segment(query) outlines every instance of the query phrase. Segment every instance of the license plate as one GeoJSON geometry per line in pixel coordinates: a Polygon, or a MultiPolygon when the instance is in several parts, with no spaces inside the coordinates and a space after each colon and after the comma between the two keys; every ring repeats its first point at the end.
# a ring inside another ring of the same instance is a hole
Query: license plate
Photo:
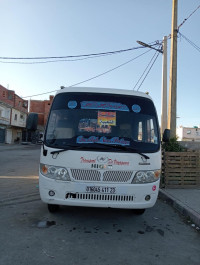
{"type": "Polygon", "coordinates": [[[116,187],[111,187],[95,186],[87,186],[86,188],[86,192],[91,193],[102,193],[111,194],[115,194],[116,192],[116,187]]]}

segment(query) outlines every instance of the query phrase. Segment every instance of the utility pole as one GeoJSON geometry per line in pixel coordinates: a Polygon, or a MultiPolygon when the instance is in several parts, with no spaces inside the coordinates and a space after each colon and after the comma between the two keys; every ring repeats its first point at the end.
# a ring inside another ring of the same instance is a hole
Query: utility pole
{"type": "Polygon", "coordinates": [[[172,11],[172,16],[171,37],[171,45],[170,66],[170,71],[169,90],[169,94],[168,115],[168,129],[170,129],[170,137],[176,137],[176,115],[177,109],[176,111],[177,99],[177,12],[178,0],[173,0],[172,11]]]}
{"type": "Polygon", "coordinates": [[[161,121],[161,136],[167,127],[167,38],[169,37],[165,36],[164,35],[162,50],[158,49],[155,48],[150,45],[140,41],[137,41],[137,43],[145,47],[147,47],[155,50],[163,54],[163,61],[162,78],[162,100],[161,121]]]}
{"type": "Polygon", "coordinates": [[[161,114],[161,136],[166,128],[167,130],[167,38],[169,37],[165,36],[164,35],[163,42],[163,63],[162,80],[162,101],[161,103],[162,107],[161,114]]]}

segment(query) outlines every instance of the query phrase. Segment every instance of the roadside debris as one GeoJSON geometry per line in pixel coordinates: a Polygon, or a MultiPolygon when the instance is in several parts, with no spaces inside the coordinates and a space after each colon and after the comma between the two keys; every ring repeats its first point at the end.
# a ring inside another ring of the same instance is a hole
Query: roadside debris
{"type": "Polygon", "coordinates": [[[56,222],[54,221],[40,221],[37,225],[38,228],[49,228],[51,226],[56,225],[56,222]]]}
{"type": "Polygon", "coordinates": [[[47,253],[45,249],[43,249],[43,253],[48,257],[53,258],[55,258],[55,256],[52,256],[47,253]]]}

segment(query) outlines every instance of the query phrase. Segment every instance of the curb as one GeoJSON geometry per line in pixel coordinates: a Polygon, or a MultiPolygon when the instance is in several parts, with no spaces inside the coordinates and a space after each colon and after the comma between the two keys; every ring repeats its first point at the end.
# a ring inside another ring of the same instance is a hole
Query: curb
{"type": "Polygon", "coordinates": [[[193,223],[200,227],[200,214],[195,211],[194,210],[190,208],[179,200],[173,196],[169,194],[162,189],[160,189],[159,192],[159,198],[166,202],[166,203],[170,205],[174,208],[180,213],[184,216],[190,218],[193,223]]]}

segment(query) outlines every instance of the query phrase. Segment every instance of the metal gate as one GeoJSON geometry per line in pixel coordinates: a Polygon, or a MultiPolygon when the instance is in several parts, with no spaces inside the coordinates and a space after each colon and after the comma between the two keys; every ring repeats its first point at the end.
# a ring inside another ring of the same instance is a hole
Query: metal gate
{"type": "Polygon", "coordinates": [[[0,129],[0,143],[5,143],[5,129],[0,129]]]}

